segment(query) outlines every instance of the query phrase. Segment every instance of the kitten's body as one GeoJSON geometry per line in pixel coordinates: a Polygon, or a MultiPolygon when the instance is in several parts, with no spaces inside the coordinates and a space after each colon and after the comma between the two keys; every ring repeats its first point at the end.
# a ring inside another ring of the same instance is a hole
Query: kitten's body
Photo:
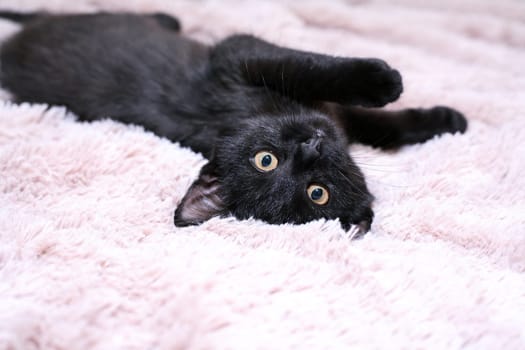
{"type": "MultiPolygon", "coordinates": [[[[354,106],[381,106],[396,99],[403,90],[399,73],[380,60],[337,58],[280,48],[250,36],[232,36],[210,48],[178,34],[178,21],[165,15],[96,14],[96,15],[31,17],[22,31],[5,43],[0,51],[1,67],[0,83],[14,95],[15,100],[65,105],[85,121],[108,117],[123,122],[136,124],[204,154],[210,160],[178,208],[174,219],[177,225],[196,224],[216,215],[233,215],[239,218],[255,217],[271,223],[301,223],[320,218],[339,219],[345,229],[357,223],[366,231],[372,219],[371,196],[360,171],[346,152],[346,145],[354,140],[386,148],[423,141],[442,132],[465,131],[466,123],[459,113],[443,107],[430,110],[405,110],[393,115],[375,110],[371,112],[354,106]],[[262,151],[268,151],[279,166],[274,169],[263,168],[253,160],[262,151]],[[330,196],[329,202],[320,204],[313,200],[310,189],[319,184],[330,196]]],[[[28,19],[19,15],[18,20],[28,19]]]]}

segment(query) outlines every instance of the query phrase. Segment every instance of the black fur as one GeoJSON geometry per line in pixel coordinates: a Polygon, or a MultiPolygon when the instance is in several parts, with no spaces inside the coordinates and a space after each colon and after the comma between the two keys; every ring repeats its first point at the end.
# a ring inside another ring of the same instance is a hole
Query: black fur
{"type": "Polygon", "coordinates": [[[14,96],[16,100],[65,105],[83,120],[94,120],[107,117],[126,123],[139,124],[159,135],[203,153],[209,160],[175,212],[175,225],[182,226],[201,223],[213,216],[233,215],[240,219],[254,217],[270,223],[302,223],[321,218],[338,219],[347,231],[352,224],[360,225],[362,233],[369,229],[373,214],[371,209],[372,199],[362,174],[347,152],[348,143],[356,141],[382,148],[392,148],[423,141],[445,132],[465,132],[466,120],[458,111],[445,107],[388,112],[364,107],[380,107],[397,99],[402,91],[401,75],[382,60],[334,57],[279,47],[249,35],[235,35],[209,47],[177,34],[180,28],[178,20],[164,14],[144,15],[120,14],[64,15],[22,15],[0,13],[0,16],[26,21],[24,28],[3,45],[0,53],[1,67],[0,81],[14,96]],[[254,167],[253,158],[258,151],[269,151],[277,157],[279,164],[275,171],[263,172],[254,167]],[[325,205],[317,205],[308,197],[307,187],[318,183],[327,189],[331,197],[325,205]]]}
{"type": "Polygon", "coordinates": [[[42,16],[42,14],[26,13],[18,13],[6,11],[0,11],[0,17],[2,18],[9,19],[9,20],[17,22],[22,23],[32,20],[38,17],[42,16]]]}

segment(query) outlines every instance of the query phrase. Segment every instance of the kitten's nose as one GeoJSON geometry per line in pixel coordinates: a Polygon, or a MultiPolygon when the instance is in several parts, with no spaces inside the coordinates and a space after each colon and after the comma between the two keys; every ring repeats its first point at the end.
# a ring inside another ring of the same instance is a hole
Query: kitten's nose
{"type": "Polygon", "coordinates": [[[319,158],[321,154],[320,152],[321,148],[322,136],[320,135],[316,135],[305,142],[301,143],[301,154],[302,160],[304,165],[309,165],[315,161],[319,158]]]}

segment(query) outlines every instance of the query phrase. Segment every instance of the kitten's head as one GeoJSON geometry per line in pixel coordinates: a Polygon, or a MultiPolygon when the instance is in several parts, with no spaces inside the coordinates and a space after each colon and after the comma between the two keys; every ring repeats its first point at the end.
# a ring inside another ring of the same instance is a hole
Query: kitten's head
{"type": "Polygon", "coordinates": [[[296,116],[266,116],[248,119],[236,128],[227,130],[215,148],[215,153],[203,169],[175,212],[175,226],[183,226],[201,223],[214,216],[232,215],[239,219],[256,218],[272,224],[292,223],[299,224],[318,219],[339,219],[344,229],[349,230],[352,224],[358,225],[362,234],[369,229],[373,214],[370,207],[373,198],[367,188],[363,175],[348,154],[346,139],[328,118],[312,111],[296,116]]]}

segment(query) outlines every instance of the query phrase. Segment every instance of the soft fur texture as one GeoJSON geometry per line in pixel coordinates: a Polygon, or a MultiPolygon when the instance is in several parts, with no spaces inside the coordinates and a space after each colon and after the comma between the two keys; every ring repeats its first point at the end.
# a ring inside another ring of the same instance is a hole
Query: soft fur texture
{"type": "MultiPolygon", "coordinates": [[[[342,348],[525,349],[525,117],[525,24],[525,5],[520,0],[486,1],[421,1],[238,2],[101,1],[0,1],[1,7],[19,10],[45,9],[55,11],[129,10],[144,11],[163,10],[181,17],[184,32],[209,42],[232,32],[250,32],[282,45],[334,54],[382,57],[402,72],[406,91],[394,107],[450,105],[462,110],[471,121],[466,135],[448,135],[389,155],[361,146],[350,150],[363,169],[376,198],[376,217],[371,232],[360,241],[348,241],[337,222],[315,222],[301,226],[271,226],[258,222],[216,218],[200,226],[176,230],[172,221],[173,210],[203,165],[204,158],[137,128],[106,121],[89,124],[76,123],[63,109],[5,103],[0,105],[0,349],[155,349],[342,348]]],[[[2,20],[0,30],[4,37],[17,28],[2,20]]]]}

